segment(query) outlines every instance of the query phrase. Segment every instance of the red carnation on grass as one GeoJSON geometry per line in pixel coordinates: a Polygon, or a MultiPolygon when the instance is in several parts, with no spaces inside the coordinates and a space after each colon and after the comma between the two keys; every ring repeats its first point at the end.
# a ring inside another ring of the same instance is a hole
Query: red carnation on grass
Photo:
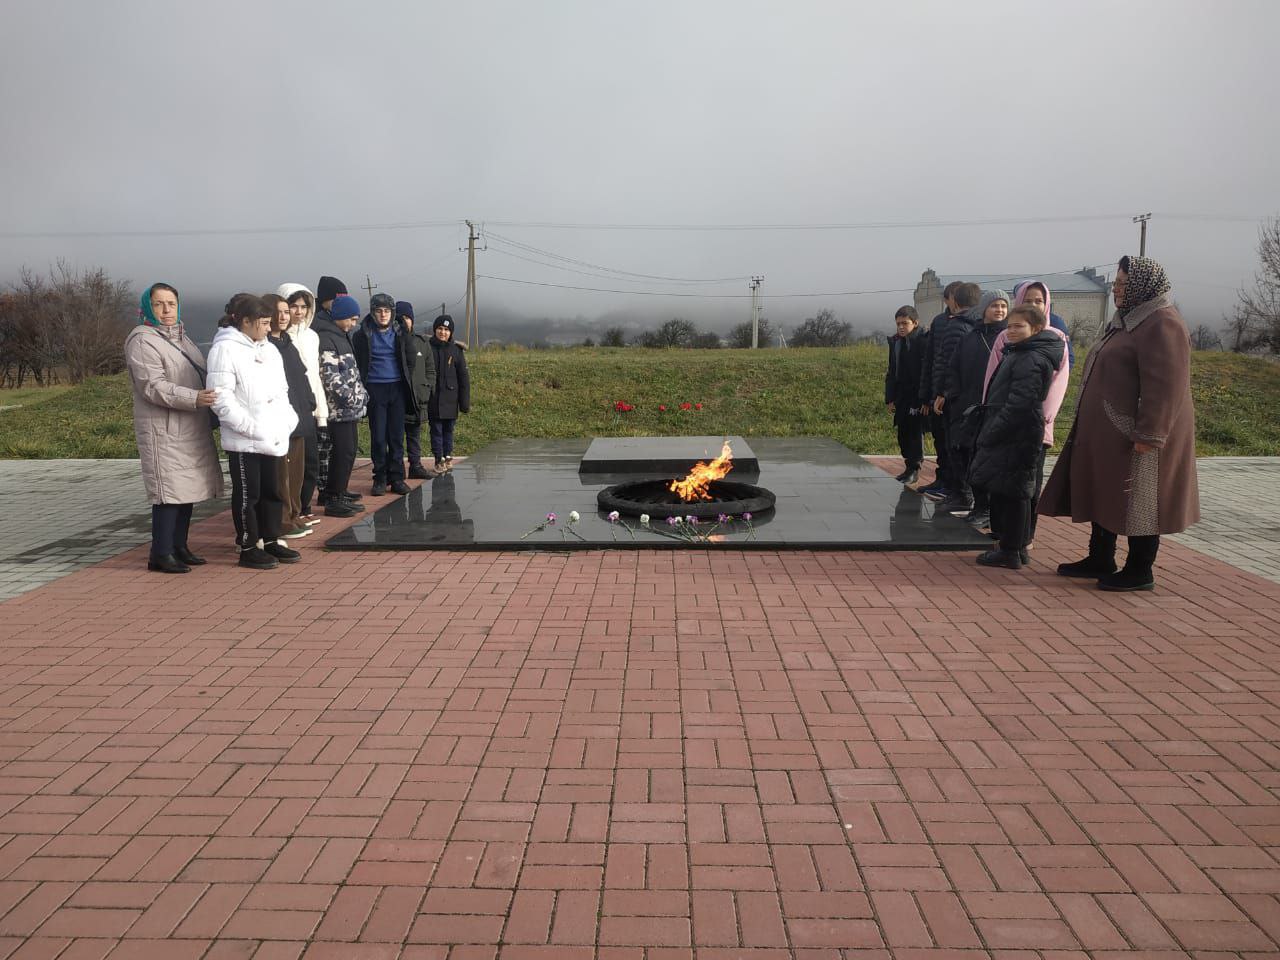
{"type": "Polygon", "coordinates": [[[660,412],[664,412],[668,409],[667,408],[665,404],[660,404],[658,408],[660,412]]]}
{"type": "Polygon", "coordinates": [[[623,401],[617,401],[615,404],[615,411],[620,412],[630,412],[634,410],[633,406],[623,401]]]}
{"type": "Polygon", "coordinates": [[[699,402],[694,405],[696,410],[701,410],[703,407],[703,403],[699,402]]]}
{"type": "Polygon", "coordinates": [[[692,403],[688,402],[684,402],[680,404],[680,410],[687,410],[692,409],[692,403]]]}

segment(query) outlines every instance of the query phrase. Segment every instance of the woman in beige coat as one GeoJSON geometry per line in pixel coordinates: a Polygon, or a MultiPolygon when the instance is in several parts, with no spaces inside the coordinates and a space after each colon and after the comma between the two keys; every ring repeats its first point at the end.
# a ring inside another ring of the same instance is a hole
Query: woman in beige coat
{"type": "Polygon", "coordinates": [[[1153,565],[1158,552],[1160,535],[1181,532],[1200,518],[1195,456],[1195,418],[1190,382],[1190,344],[1186,325],[1170,295],[1170,284],[1161,265],[1147,257],[1122,257],[1113,289],[1117,312],[1086,361],[1074,425],[1040,501],[1039,513],[1093,524],[1088,557],[1058,566],[1059,575],[1097,579],[1100,589],[1114,591],[1151,590],[1154,586],[1153,565]],[[1117,534],[1127,536],[1129,550],[1123,570],[1116,571],[1117,534]]]}
{"type": "Polygon", "coordinates": [[[205,362],[202,353],[182,328],[177,290],[168,284],[157,283],[142,293],[138,326],[126,337],[124,352],[133,390],[133,416],[143,478],[152,509],[152,546],[147,569],[165,573],[185,573],[206,561],[189,551],[187,539],[194,503],[223,495],[223,477],[212,435],[210,410],[217,392],[205,388],[205,362]]]}

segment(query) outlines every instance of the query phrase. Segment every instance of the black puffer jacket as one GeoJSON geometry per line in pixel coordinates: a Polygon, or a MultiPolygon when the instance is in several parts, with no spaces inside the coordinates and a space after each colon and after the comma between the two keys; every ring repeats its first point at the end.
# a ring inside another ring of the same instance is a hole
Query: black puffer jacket
{"type": "Polygon", "coordinates": [[[993,324],[980,323],[970,328],[956,346],[944,385],[944,391],[952,432],[950,442],[955,446],[972,447],[976,440],[987,365],[994,342],[1007,325],[1003,321],[993,324]]]}
{"type": "Polygon", "coordinates": [[[1034,495],[1036,466],[1044,439],[1043,401],[1065,350],[1064,341],[1046,329],[1023,341],[1007,345],[989,386],[970,476],[972,485],[1006,497],[1028,499],[1034,495]]]}
{"type": "Polygon", "coordinates": [[[436,372],[434,389],[428,403],[428,417],[434,420],[448,420],[457,419],[459,413],[468,413],[470,406],[470,386],[464,348],[452,341],[444,342],[433,336],[431,340],[436,372]]]}
{"type": "Polygon", "coordinates": [[[919,389],[924,352],[928,342],[927,336],[918,327],[905,337],[894,336],[889,338],[890,355],[885,387],[885,403],[895,403],[895,423],[925,403],[919,394],[919,389]]]}
{"type": "Polygon", "coordinates": [[[298,425],[291,434],[291,438],[314,436],[316,432],[314,413],[316,406],[316,399],[312,390],[302,358],[287,332],[282,332],[278,338],[273,335],[269,338],[280,352],[282,356],[290,403],[298,417],[298,425]]]}
{"type": "Polygon", "coordinates": [[[415,355],[413,359],[412,384],[415,405],[406,411],[406,422],[423,423],[428,419],[428,405],[434,390],[436,376],[435,365],[435,351],[431,349],[430,342],[433,338],[429,330],[424,331],[415,327],[410,337],[409,348],[415,355]]]}
{"type": "Polygon", "coordinates": [[[923,349],[920,376],[919,395],[922,399],[922,404],[927,404],[931,406],[936,395],[933,391],[933,349],[934,340],[940,338],[947,319],[947,312],[944,311],[933,318],[928,329],[923,332],[923,349]]]}
{"type": "Polygon", "coordinates": [[[947,374],[954,351],[960,340],[974,326],[974,320],[967,313],[949,314],[943,317],[936,318],[931,328],[930,358],[927,368],[928,374],[927,381],[922,370],[922,383],[926,386],[922,392],[927,394],[931,400],[939,396],[946,397],[945,388],[947,374]]]}

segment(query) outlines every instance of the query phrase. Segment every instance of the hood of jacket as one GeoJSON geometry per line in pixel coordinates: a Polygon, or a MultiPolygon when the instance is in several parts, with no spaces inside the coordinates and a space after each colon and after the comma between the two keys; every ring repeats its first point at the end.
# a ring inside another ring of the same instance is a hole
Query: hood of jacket
{"type": "Polygon", "coordinates": [[[221,345],[224,349],[233,348],[256,352],[268,347],[275,348],[268,342],[269,338],[259,341],[254,341],[236,327],[219,327],[216,332],[211,347],[221,345]]]}
{"type": "Polygon", "coordinates": [[[1019,306],[1024,303],[1029,292],[1034,287],[1039,287],[1045,297],[1045,305],[1043,311],[1047,319],[1051,314],[1051,294],[1047,285],[1041,280],[1033,279],[1021,282],[1014,288],[1014,299],[1011,306],[1019,306]]]}
{"type": "Polygon", "coordinates": [[[1066,346],[1065,341],[1059,333],[1047,327],[1027,339],[1016,343],[1006,343],[1004,348],[1006,353],[1036,352],[1043,355],[1056,369],[1061,362],[1066,346]]]}
{"type": "Polygon", "coordinates": [[[326,311],[320,311],[313,320],[310,328],[320,336],[329,335],[339,337],[350,343],[350,333],[355,331],[343,331],[326,311]]]}
{"type": "Polygon", "coordinates": [[[302,328],[309,328],[314,320],[316,312],[316,301],[314,293],[304,285],[296,283],[283,283],[276,290],[276,294],[287,301],[293,294],[300,291],[306,293],[309,299],[308,309],[302,321],[291,325],[289,329],[302,328]]]}

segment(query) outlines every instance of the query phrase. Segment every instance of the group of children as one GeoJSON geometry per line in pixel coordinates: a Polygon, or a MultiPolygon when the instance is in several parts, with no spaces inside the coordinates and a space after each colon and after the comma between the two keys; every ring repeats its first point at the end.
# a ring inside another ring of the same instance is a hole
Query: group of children
{"type": "Polygon", "coordinates": [[[915,307],[903,306],[896,312],[885,387],[885,402],[894,419],[905,469],[896,479],[909,485],[917,483],[923,459],[923,434],[930,430],[937,454],[936,481],[917,491],[938,504],[936,509],[965,519],[977,529],[990,532],[999,546],[978,556],[979,564],[1017,569],[1029,562],[1028,549],[1035,536],[1036,512],[1046,452],[1053,444],[1053,423],[1066,393],[1071,359],[1069,339],[1061,319],[1050,312],[1050,289],[1040,280],[1019,283],[1012,298],[1002,289],[984,291],[975,283],[952,282],[944,290],[945,309],[923,330],[915,307]]]}

